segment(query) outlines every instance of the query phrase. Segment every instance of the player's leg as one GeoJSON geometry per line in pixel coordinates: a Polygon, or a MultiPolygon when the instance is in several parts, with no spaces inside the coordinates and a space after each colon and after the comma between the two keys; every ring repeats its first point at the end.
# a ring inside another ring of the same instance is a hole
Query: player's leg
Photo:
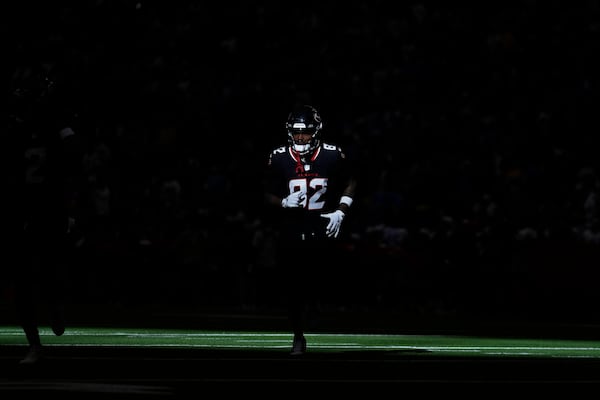
{"type": "Polygon", "coordinates": [[[15,309],[19,323],[24,333],[29,347],[26,356],[19,362],[23,364],[30,364],[38,362],[42,356],[42,346],[38,326],[38,312],[37,307],[39,288],[39,283],[36,269],[34,256],[24,255],[21,261],[20,269],[16,276],[15,285],[15,309]]]}
{"type": "Polygon", "coordinates": [[[303,354],[306,350],[306,341],[304,334],[306,327],[307,309],[307,286],[311,285],[306,273],[306,263],[307,259],[304,255],[305,243],[294,241],[285,241],[280,244],[277,260],[282,271],[282,286],[284,293],[287,310],[288,318],[293,336],[292,348],[290,354],[295,355],[303,354]]]}
{"type": "Polygon", "coordinates": [[[68,251],[69,249],[66,225],[61,225],[62,221],[58,221],[52,226],[48,236],[52,238],[44,243],[44,264],[40,269],[44,279],[45,285],[43,289],[43,294],[47,300],[50,323],[52,331],[55,335],[60,336],[65,332],[65,315],[66,293],[68,285],[68,251]]]}

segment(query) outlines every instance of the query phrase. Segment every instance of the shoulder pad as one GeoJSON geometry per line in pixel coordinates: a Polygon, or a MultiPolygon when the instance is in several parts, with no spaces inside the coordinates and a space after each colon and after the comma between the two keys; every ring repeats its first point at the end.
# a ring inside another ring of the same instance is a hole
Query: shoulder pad
{"type": "Polygon", "coordinates": [[[273,150],[272,150],[271,154],[278,154],[285,153],[286,151],[287,146],[281,146],[279,147],[278,147],[273,150]]]}

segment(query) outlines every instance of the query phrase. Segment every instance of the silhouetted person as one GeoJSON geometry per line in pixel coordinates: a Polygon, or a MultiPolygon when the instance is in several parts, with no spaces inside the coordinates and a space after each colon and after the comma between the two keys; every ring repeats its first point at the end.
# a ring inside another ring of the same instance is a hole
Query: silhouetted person
{"type": "Polygon", "coordinates": [[[3,151],[10,159],[10,173],[6,196],[10,197],[8,206],[4,211],[9,228],[12,232],[10,245],[15,265],[8,269],[14,288],[14,299],[17,316],[29,344],[29,350],[21,363],[29,364],[37,362],[42,356],[42,345],[39,331],[40,317],[38,313],[42,308],[49,312],[50,325],[56,335],[61,336],[65,330],[64,311],[66,297],[70,235],[76,221],[82,149],[80,140],[73,127],[74,119],[56,89],[54,79],[42,68],[34,65],[16,69],[11,95],[9,111],[4,117],[6,132],[5,143],[10,145],[3,151]]]}

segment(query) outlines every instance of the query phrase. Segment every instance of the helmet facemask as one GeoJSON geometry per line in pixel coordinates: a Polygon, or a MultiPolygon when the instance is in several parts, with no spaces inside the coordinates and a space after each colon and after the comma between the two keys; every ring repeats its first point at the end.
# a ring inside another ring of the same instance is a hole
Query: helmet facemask
{"type": "Polygon", "coordinates": [[[290,145],[294,151],[301,155],[304,155],[309,153],[316,149],[320,144],[320,135],[318,131],[314,130],[310,130],[298,128],[288,130],[288,140],[290,145]],[[299,142],[294,139],[294,135],[299,133],[311,134],[310,140],[306,141],[299,142]]]}

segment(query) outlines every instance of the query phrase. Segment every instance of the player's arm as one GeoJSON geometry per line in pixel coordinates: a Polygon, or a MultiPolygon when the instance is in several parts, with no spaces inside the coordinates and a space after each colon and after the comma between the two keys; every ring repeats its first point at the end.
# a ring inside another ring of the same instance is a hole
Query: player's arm
{"type": "Polygon", "coordinates": [[[329,220],[326,227],[326,236],[338,238],[342,223],[347,213],[348,213],[353,202],[357,186],[357,182],[353,165],[348,164],[344,153],[339,149],[340,152],[343,168],[347,173],[345,180],[345,186],[344,186],[336,208],[334,211],[320,215],[320,216],[329,220]]]}
{"type": "Polygon", "coordinates": [[[65,206],[68,216],[68,232],[71,232],[80,221],[82,214],[82,200],[81,202],[83,183],[83,171],[82,166],[84,150],[84,144],[80,136],[71,127],[67,125],[58,132],[62,141],[63,149],[63,177],[64,183],[63,192],[65,206]]]}
{"type": "Polygon", "coordinates": [[[282,198],[274,194],[270,193],[265,193],[265,203],[270,206],[279,207],[281,207],[282,198]]]}
{"type": "Polygon", "coordinates": [[[351,206],[356,192],[357,182],[356,178],[350,177],[341,195],[337,209],[341,210],[345,214],[347,214],[351,206]]]}
{"type": "Polygon", "coordinates": [[[265,187],[264,198],[265,203],[269,206],[285,208],[299,208],[304,207],[304,203],[306,199],[306,191],[296,191],[284,197],[283,197],[274,193],[279,192],[275,189],[287,184],[274,176],[271,169],[273,153],[271,153],[265,175],[266,179],[263,185],[265,187]]]}
{"type": "Polygon", "coordinates": [[[326,228],[326,232],[327,236],[337,238],[343,221],[353,202],[353,198],[355,193],[357,184],[356,179],[351,177],[349,178],[340,198],[339,203],[335,211],[329,213],[321,214],[321,217],[329,219],[326,228]]]}

